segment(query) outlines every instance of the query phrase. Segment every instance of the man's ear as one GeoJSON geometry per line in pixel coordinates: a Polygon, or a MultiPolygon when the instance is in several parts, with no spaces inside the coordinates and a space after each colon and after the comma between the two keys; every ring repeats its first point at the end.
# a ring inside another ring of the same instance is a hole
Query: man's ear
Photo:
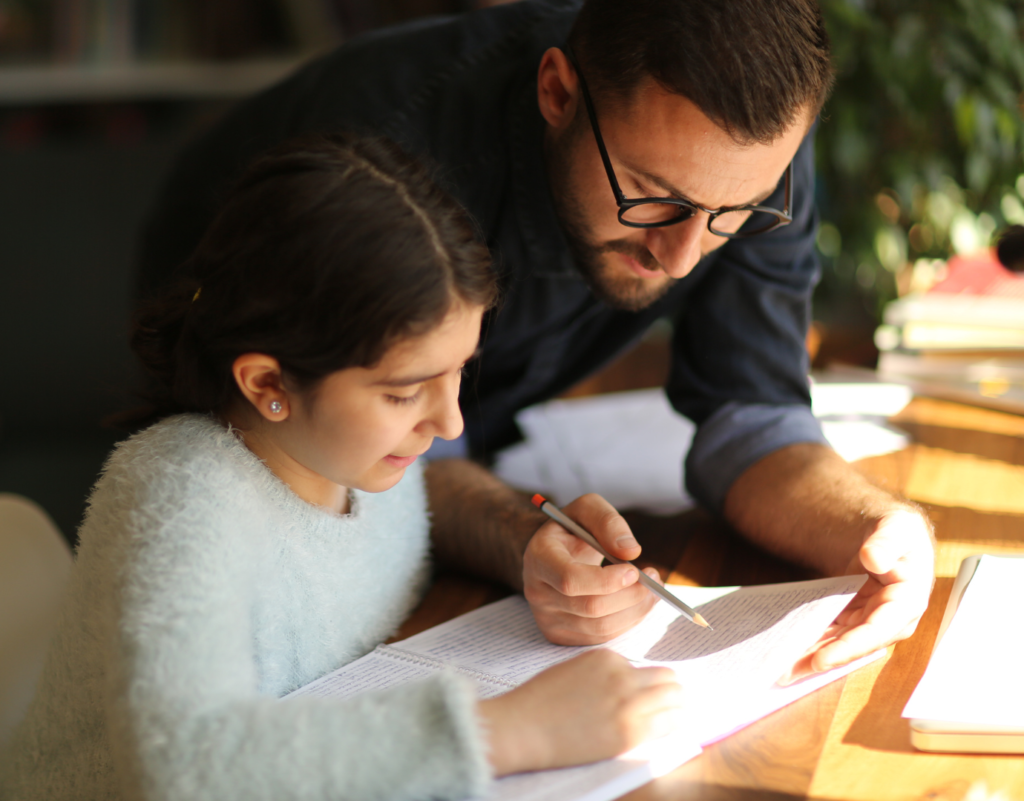
{"type": "Polygon", "coordinates": [[[262,417],[271,422],[278,422],[287,419],[290,413],[289,394],[284,386],[280,364],[275,358],[262,353],[247,353],[236,358],[232,366],[232,373],[239,390],[262,417]]]}
{"type": "Polygon", "coordinates": [[[579,103],[579,86],[576,71],[563,51],[555,46],[545,51],[538,69],[537,86],[539,110],[548,124],[557,130],[564,130],[570,125],[578,109],[579,103]]]}

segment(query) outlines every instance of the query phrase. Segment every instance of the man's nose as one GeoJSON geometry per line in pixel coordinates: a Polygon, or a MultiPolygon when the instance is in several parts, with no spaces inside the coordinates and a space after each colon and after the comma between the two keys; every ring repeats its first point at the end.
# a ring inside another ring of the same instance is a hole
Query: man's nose
{"type": "Polygon", "coordinates": [[[701,243],[708,224],[708,214],[698,211],[691,218],[671,226],[647,229],[645,245],[658,261],[666,273],[673,278],[680,279],[688,275],[701,258],[701,243]]]}

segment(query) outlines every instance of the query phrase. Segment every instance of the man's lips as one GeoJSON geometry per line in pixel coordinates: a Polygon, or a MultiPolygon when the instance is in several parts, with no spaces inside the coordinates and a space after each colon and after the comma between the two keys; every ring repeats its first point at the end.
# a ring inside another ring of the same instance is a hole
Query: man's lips
{"type": "Polygon", "coordinates": [[[633,273],[639,277],[647,279],[661,277],[665,275],[661,269],[651,270],[644,267],[639,261],[632,257],[625,254],[620,253],[618,254],[633,273]]]}

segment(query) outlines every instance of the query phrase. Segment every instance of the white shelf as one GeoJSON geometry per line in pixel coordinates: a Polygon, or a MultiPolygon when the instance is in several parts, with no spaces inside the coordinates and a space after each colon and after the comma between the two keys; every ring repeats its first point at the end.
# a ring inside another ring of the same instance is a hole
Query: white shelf
{"type": "Polygon", "coordinates": [[[0,104],[32,104],[177,99],[205,99],[232,98],[250,94],[275,82],[288,74],[307,59],[307,56],[225,62],[194,62],[139,64],[112,66],[32,66],[0,68],[0,104]]]}

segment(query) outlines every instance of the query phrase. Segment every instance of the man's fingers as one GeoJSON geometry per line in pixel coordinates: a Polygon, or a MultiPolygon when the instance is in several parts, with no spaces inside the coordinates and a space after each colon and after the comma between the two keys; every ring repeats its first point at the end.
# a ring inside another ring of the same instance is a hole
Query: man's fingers
{"type": "MultiPolygon", "coordinates": [[[[848,627],[831,642],[824,645],[813,654],[812,665],[815,672],[824,671],[847,663],[908,637],[914,632],[924,610],[915,604],[898,597],[894,600],[885,601],[870,610],[862,623],[848,627]]],[[[898,596],[906,594],[894,593],[898,596]]]]}
{"type": "Polygon", "coordinates": [[[645,591],[647,597],[626,609],[598,617],[583,617],[579,615],[534,607],[534,614],[538,624],[547,639],[556,644],[573,646],[598,644],[606,642],[627,632],[645,617],[658,598],[645,591]]]}
{"type": "Polygon", "coordinates": [[[860,561],[864,568],[875,575],[888,577],[886,583],[933,574],[934,560],[931,534],[928,525],[921,516],[908,510],[898,510],[883,519],[874,533],[864,543],[859,552],[860,561]]]}
{"type": "MultiPolygon", "coordinates": [[[[589,592],[567,593],[562,591],[566,586],[553,586],[546,583],[534,584],[525,588],[526,597],[532,606],[551,611],[574,615],[585,618],[595,618],[625,610],[655,598],[653,594],[635,580],[636,571],[634,568],[632,584],[605,593],[594,591],[589,592]]],[[[597,576],[584,576],[585,579],[596,579],[587,583],[588,588],[593,589],[602,587],[600,582],[608,568],[580,566],[572,569],[575,574],[585,570],[599,572],[597,576]]],[[[582,578],[572,589],[583,586],[582,578]]]]}
{"type": "Polygon", "coordinates": [[[641,549],[626,521],[610,503],[597,494],[588,494],[576,499],[562,509],[566,514],[594,536],[607,552],[621,559],[628,561],[635,559],[639,556],[641,549]]]}
{"type": "Polygon", "coordinates": [[[604,567],[579,561],[569,558],[547,560],[538,566],[534,577],[559,594],[572,598],[581,596],[602,595],[609,595],[630,587],[638,583],[638,570],[630,565],[608,565],[604,567]]]}
{"type": "MultiPolygon", "coordinates": [[[[657,597],[640,584],[638,568],[628,564],[601,565],[603,558],[594,548],[552,521],[539,529],[529,543],[524,558],[524,594],[544,635],[552,642],[567,645],[595,644],[608,641],[630,629],[646,615],[657,601],[657,597]]],[[[609,553],[628,561],[640,555],[640,549],[624,519],[599,495],[585,495],[563,508],[564,512],[592,534],[609,553]]],[[[651,569],[647,575],[657,578],[657,571],[651,569]]]]}

